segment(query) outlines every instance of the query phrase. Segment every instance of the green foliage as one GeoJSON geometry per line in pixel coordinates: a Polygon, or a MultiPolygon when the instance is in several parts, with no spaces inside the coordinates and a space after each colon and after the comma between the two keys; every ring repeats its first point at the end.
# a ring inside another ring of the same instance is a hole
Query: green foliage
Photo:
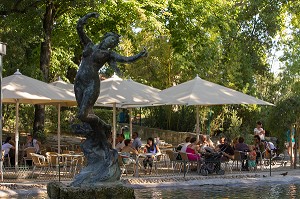
{"type": "Polygon", "coordinates": [[[228,136],[225,136],[231,139],[233,139],[240,136],[241,135],[241,131],[240,126],[241,128],[242,121],[237,115],[237,111],[235,110],[233,110],[230,112],[229,121],[230,119],[229,123],[230,121],[230,126],[226,132],[224,134],[228,136]]]}
{"type": "Polygon", "coordinates": [[[299,125],[300,123],[300,95],[294,95],[280,101],[276,104],[276,107],[272,107],[268,121],[270,128],[272,132],[275,136],[280,138],[285,141],[285,132],[290,129],[293,124],[295,124],[299,125]]]}
{"type": "MultiPolygon", "coordinates": [[[[300,5],[298,1],[275,0],[183,0],[179,1],[151,0],[138,1],[134,0],[85,1],[81,0],[52,0],[53,6],[53,17],[51,34],[46,35],[43,28],[43,20],[48,6],[47,1],[29,0],[0,2],[0,40],[7,43],[7,54],[4,60],[3,76],[12,75],[18,67],[23,74],[35,78],[42,79],[43,75],[40,69],[41,43],[48,36],[51,44],[51,60],[49,68],[49,81],[56,81],[58,76],[73,83],[81,58],[82,50],[76,30],[77,20],[88,12],[99,12],[99,19],[90,19],[85,30],[94,43],[100,42],[105,32],[114,31],[122,35],[121,42],[116,51],[126,57],[140,52],[145,45],[148,51],[148,57],[131,64],[119,64],[124,79],[129,77],[139,82],[162,89],[193,79],[197,74],[202,78],[243,92],[274,103],[299,92],[299,21],[300,5]],[[270,66],[267,60],[270,53],[278,45],[284,45],[285,54],[281,59],[285,64],[285,71],[275,79],[270,72],[270,66]],[[286,34],[287,29],[291,31],[290,35],[286,34]]],[[[262,107],[255,105],[234,105],[225,107],[200,108],[201,130],[206,131],[209,122],[211,132],[220,131],[235,135],[238,131],[243,132],[249,132],[256,120],[267,120],[278,107],[262,107]],[[212,116],[208,116],[211,109],[212,116]]],[[[181,131],[193,131],[196,122],[195,107],[175,106],[142,108],[143,113],[146,117],[145,123],[150,126],[181,131]]],[[[33,110],[32,106],[20,105],[20,127],[28,132],[31,128],[33,110]]],[[[49,131],[57,131],[57,108],[46,106],[46,125],[49,131]]],[[[70,118],[74,118],[76,114],[76,108],[62,108],[62,131],[68,131],[70,118]]],[[[4,126],[14,129],[14,109],[11,104],[4,108],[4,126]]],[[[96,114],[106,122],[111,123],[112,118],[111,110],[95,109],[96,114]]],[[[109,67],[102,71],[105,76],[111,76],[113,72],[109,67]]],[[[273,125],[266,123],[267,129],[273,125]]]]}

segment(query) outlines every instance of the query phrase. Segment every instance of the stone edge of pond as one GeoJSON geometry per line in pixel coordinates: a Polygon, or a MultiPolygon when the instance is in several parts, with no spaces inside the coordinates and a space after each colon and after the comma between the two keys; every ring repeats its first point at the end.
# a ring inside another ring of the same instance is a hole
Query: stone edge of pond
{"type": "Polygon", "coordinates": [[[256,178],[260,178],[264,177],[264,175],[256,174],[237,174],[235,175],[227,175],[229,176],[223,175],[218,175],[198,176],[189,176],[185,177],[181,176],[163,177],[146,177],[127,179],[122,179],[123,182],[128,185],[150,184],[165,183],[171,183],[184,182],[197,180],[220,179],[237,179],[256,178]]]}

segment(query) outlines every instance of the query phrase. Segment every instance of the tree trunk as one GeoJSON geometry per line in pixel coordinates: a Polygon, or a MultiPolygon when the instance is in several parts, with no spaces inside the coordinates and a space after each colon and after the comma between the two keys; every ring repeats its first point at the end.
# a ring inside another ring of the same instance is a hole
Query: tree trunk
{"type": "Polygon", "coordinates": [[[44,105],[35,105],[35,114],[33,130],[33,136],[35,136],[35,133],[40,130],[43,130],[44,128],[44,120],[45,116],[44,105]]]}
{"type": "MultiPolygon", "coordinates": [[[[44,36],[44,40],[41,44],[40,61],[40,71],[41,69],[43,75],[44,81],[48,83],[49,81],[49,71],[51,55],[51,37],[53,28],[55,12],[54,5],[52,1],[53,0],[47,0],[46,7],[46,11],[44,15],[43,22],[44,36]]],[[[33,127],[33,133],[34,133],[39,130],[43,130],[44,128],[44,119],[45,113],[44,106],[40,105],[35,105],[35,117],[33,127]]]]}

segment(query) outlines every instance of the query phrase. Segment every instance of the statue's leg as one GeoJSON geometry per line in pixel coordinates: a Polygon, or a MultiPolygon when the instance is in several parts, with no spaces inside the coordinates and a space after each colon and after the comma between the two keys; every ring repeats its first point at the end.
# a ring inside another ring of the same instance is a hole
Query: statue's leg
{"type": "Polygon", "coordinates": [[[79,109],[78,116],[79,119],[84,122],[91,123],[95,122],[99,122],[99,118],[93,112],[93,107],[97,98],[95,100],[95,94],[90,92],[89,93],[89,89],[85,89],[88,90],[83,93],[82,98],[79,109]]]}

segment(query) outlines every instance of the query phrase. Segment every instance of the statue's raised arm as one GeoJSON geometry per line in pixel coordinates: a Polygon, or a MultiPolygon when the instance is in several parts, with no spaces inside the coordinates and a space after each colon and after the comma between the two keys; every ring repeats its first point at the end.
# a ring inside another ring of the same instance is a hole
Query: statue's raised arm
{"type": "Polygon", "coordinates": [[[80,38],[81,43],[85,46],[89,43],[92,42],[91,40],[86,34],[84,30],[84,26],[89,18],[94,17],[94,18],[98,18],[99,16],[99,14],[95,12],[91,13],[89,13],[83,17],[78,20],[76,30],[77,28],[77,32],[80,38]]]}

